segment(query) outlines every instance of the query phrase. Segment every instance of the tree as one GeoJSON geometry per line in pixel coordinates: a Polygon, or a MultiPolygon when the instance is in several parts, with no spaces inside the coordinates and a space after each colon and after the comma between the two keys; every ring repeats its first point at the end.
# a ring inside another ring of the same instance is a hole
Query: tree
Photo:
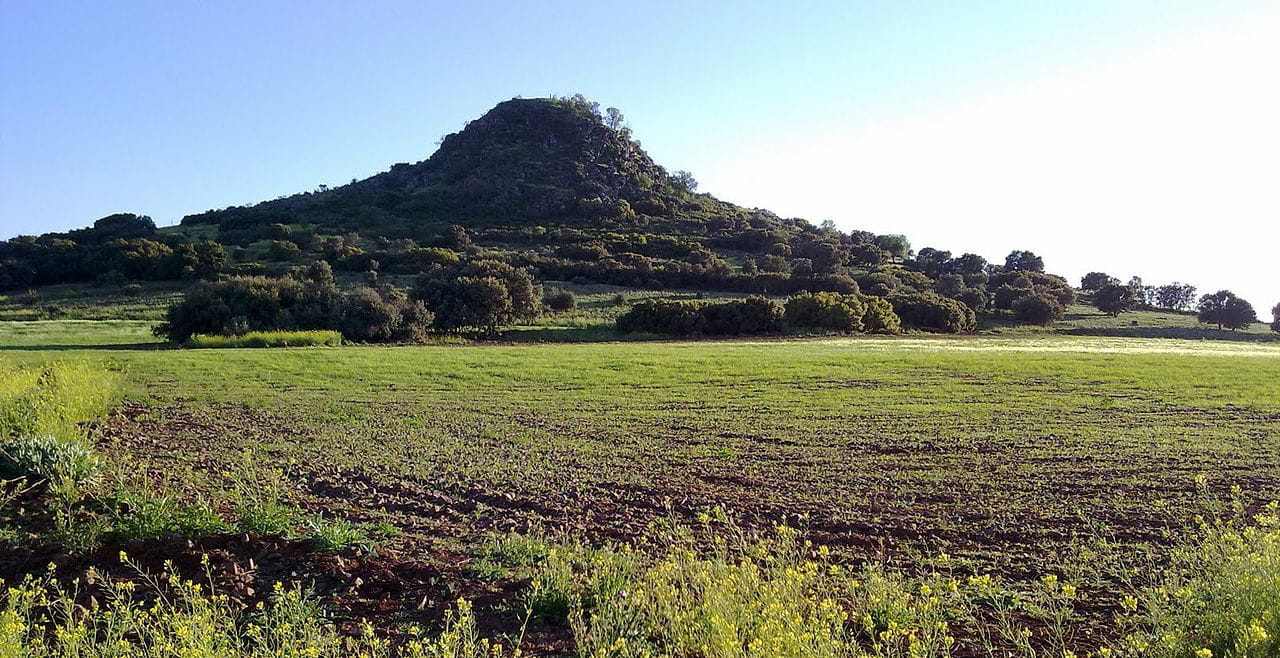
{"type": "Polygon", "coordinates": [[[1127,285],[1131,292],[1133,303],[1137,305],[1149,305],[1154,299],[1154,288],[1145,285],[1141,277],[1133,275],[1127,285]]]}
{"type": "Polygon", "coordinates": [[[909,240],[903,235],[895,234],[876,235],[875,242],[876,246],[888,253],[892,258],[904,259],[910,255],[911,251],[911,245],[909,240]]]}
{"type": "Polygon", "coordinates": [[[1111,283],[1096,291],[1093,298],[1095,307],[1104,312],[1114,317],[1130,309],[1134,301],[1131,287],[1111,283]]]}
{"type": "Polygon", "coordinates": [[[1117,278],[1102,272],[1090,272],[1081,278],[1081,289],[1086,292],[1095,292],[1109,285],[1119,284],[1120,280],[1117,278]]]}
{"type": "Polygon", "coordinates": [[[1006,257],[1005,266],[1005,270],[1016,271],[1044,272],[1044,263],[1042,258],[1030,251],[1015,250],[1006,257]]]}
{"type": "Polygon", "coordinates": [[[1160,286],[1155,289],[1153,297],[1154,304],[1159,308],[1171,310],[1189,310],[1195,301],[1196,286],[1175,282],[1160,286]]]}
{"type": "Polygon", "coordinates": [[[691,193],[697,191],[698,183],[692,173],[686,170],[677,170],[672,176],[672,181],[678,188],[686,192],[691,193]]]}
{"type": "Polygon", "coordinates": [[[622,112],[617,107],[608,107],[605,111],[604,121],[605,125],[616,132],[622,129],[625,122],[622,112]]]}
{"type": "Polygon", "coordinates": [[[1219,329],[1226,328],[1233,330],[1246,328],[1257,319],[1255,310],[1247,301],[1226,290],[1222,290],[1215,293],[1202,296],[1199,302],[1198,311],[1198,318],[1200,322],[1208,324],[1216,324],[1219,329]]]}
{"type": "Polygon", "coordinates": [[[964,277],[967,285],[976,287],[984,285],[990,280],[987,272],[989,264],[987,260],[981,256],[970,253],[966,253],[955,259],[950,266],[950,271],[964,277]]]}
{"type": "Polygon", "coordinates": [[[919,250],[916,255],[908,265],[913,269],[934,278],[938,277],[947,272],[952,261],[952,255],[950,251],[940,250],[930,247],[926,247],[919,250]]]}
{"type": "Polygon", "coordinates": [[[1272,308],[1273,320],[1270,326],[1274,332],[1280,332],[1280,302],[1272,308]]]}

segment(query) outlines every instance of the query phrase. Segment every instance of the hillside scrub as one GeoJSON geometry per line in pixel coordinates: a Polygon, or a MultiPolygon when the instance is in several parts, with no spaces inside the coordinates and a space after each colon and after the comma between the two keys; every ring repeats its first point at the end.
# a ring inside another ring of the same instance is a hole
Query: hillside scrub
{"type": "Polygon", "coordinates": [[[713,303],[690,301],[642,301],[618,318],[616,328],[623,333],[639,332],[679,336],[735,336],[780,334],[787,331],[798,332],[868,333],[895,334],[900,332],[903,324],[889,301],[877,297],[829,292],[795,294],[782,304],[760,297],[751,297],[744,300],[713,303]]]}

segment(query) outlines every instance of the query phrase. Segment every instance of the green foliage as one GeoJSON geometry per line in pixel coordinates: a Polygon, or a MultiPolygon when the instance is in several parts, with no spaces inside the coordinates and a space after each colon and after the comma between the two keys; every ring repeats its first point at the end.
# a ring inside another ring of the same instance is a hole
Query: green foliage
{"type": "Polygon", "coordinates": [[[1086,292],[1095,292],[1111,285],[1121,285],[1121,280],[1103,272],[1091,272],[1082,277],[1080,288],[1086,292]]]}
{"type": "Polygon", "coordinates": [[[970,333],[976,328],[976,316],[973,310],[961,302],[945,298],[933,293],[897,293],[888,298],[904,326],[923,330],[948,333],[970,333]]]}
{"type": "Polygon", "coordinates": [[[1013,310],[1017,319],[1022,323],[1037,325],[1049,325],[1063,317],[1065,309],[1054,297],[1041,293],[1030,293],[1019,298],[1014,302],[1013,310]]]}
{"type": "Polygon", "coordinates": [[[1197,316],[1200,322],[1208,324],[1216,324],[1219,329],[1224,328],[1235,330],[1246,328],[1257,320],[1256,313],[1251,305],[1245,300],[1226,290],[1222,290],[1215,293],[1202,296],[1199,303],[1197,316]]]}
{"type": "Polygon", "coordinates": [[[174,536],[193,538],[229,531],[231,527],[218,514],[207,501],[184,502],[175,494],[158,490],[150,483],[144,482],[120,482],[108,503],[110,511],[109,527],[111,535],[120,540],[138,540],[174,536]]]}
{"type": "Polygon", "coordinates": [[[317,516],[307,520],[308,536],[319,550],[327,552],[337,552],[352,548],[356,548],[366,552],[372,551],[374,543],[366,529],[345,519],[337,518],[331,519],[317,516]]]}
{"type": "Polygon", "coordinates": [[[302,521],[301,513],[289,502],[289,492],[287,482],[281,470],[256,463],[251,453],[246,453],[239,469],[226,474],[233,487],[232,496],[238,528],[243,531],[263,535],[289,536],[302,521]]]}
{"type": "Polygon", "coordinates": [[[103,463],[99,456],[83,441],[58,438],[51,436],[36,436],[32,437],[18,437],[0,442],[0,478],[25,478],[57,484],[66,483],[78,486],[91,482],[101,474],[103,463]]]}
{"type": "Polygon", "coordinates": [[[499,327],[521,319],[532,319],[541,312],[541,291],[528,271],[497,261],[480,259],[453,270],[436,273],[419,278],[413,291],[413,298],[422,302],[434,315],[434,326],[441,331],[479,330],[492,335],[499,327]]]}
{"type": "Polygon", "coordinates": [[[239,336],[195,335],[185,343],[187,347],[198,348],[247,348],[340,346],[342,342],[342,333],[331,330],[309,330],[305,331],[254,331],[239,336]]]}
{"type": "Polygon", "coordinates": [[[802,330],[820,330],[847,333],[859,332],[863,330],[863,318],[867,311],[866,306],[858,295],[845,295],[829,292],[805,293],[791,297],[785,304],[785,321],[790,327],[802,330]]]}
{"type": "Polygon", "coordinates": [[[1156,586],[1125,599],[1124,605],[1137,612],[1133,625],[1137,627],[1127,638],[1123,647],[1135,655],[1153,658],[1268,658],[1280,655],[1280,520],[1274,503],[1250,525],[1231,521],[1206,524],[1197,543],[1177,551],[1173,560],[1156,586]]]}
{"type": "Polygon", "coordinates": [[[1132,288],[1115,283],[1109,283],[1097,289],[1093,298],[1095,307],[1104,312],[1116,317],[1121,313],[1129,310],[1135,303],[1132,288]]]}
{"type": "Polygon", "coordinates": [[[571,291],[557,289],[548,291],[544,294],[543,305],[547,308],[555,312],[565,312],[574,310],[577,304],[576,299],[571,291]]]}
{"type": "Polygon", "coordinates": [[[745,300],[714,303],[645,300],[633,306],[617,319],[617,330],[626,333],[639,332],[680,336],[705,335],[709,336],[762,335],[781,332],[783,325],[783,308],[775,302],[761,297],[753,297],[745,300]]]}
{"type": "Polygon", "coordinates": [[[0,363],[0,443],[9,438],[50,436],[61,439],[79,439],[81,435],[78,424],[103,416],[118,395],[119,374],[98,367],[78,362],[54,362],[38,368],[19,369],[0,363]]]}
{"type": "Polygon", "coordinates": [[[1042,258],[1030,251],[1025,251],[1015,250],[1006,257],[1005,265],[1005,269],[1009,271],[1036,272],[1043,273],[1045,265],[1042,258]]]}
{"type": "Polygon", "coordinates": [[[901,332],[901,320],[894,310],[892,305],[887,299],[873,296],[865,296],[861,298],[866,308],[862,318],[863,330],[868,333],[879,334],[897,334],[901,332]]]}
{"type": "Polygon", "coordinates": [[[425,338],[434,318],[424,306],[397,289],[359,287],[343,293],[334,284],[328,266],[314,265],[299,274],[304,278],[232,277],[219,281],[199,284],[187,292],[183,300],[169,308],[165,322],[155,328],[156,334],[175,342],[188,342],[196,335],[204,335],[196,346],[272,346],[295,340],[307,344],[333,342],[332,331],[339,330],[345,339],[360,342],[418,342],[425,338]],[[209,336],[236,337],[222,342],[209,336]]]}

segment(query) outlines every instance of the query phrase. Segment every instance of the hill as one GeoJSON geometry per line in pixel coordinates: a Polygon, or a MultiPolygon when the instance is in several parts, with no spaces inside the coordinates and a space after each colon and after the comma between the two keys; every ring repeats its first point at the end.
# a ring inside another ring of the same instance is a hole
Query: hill
{"type": "Polygon", "coordinates": [[[496,262],[561,286],[611,285],[630,290],[788,295],[803,291],[858,293],[898,300],[917,295],[954,300],[995,323],[1048,324],[1061,317],[1077,296],[1065,279],[1046,273],[1043,261],[1031,251],[1014,251],[1002,262],[930,247],[913,250],[906,236],[849,231],[733,204],[696,191],[697,183],[688,172],[671,172],[655,162],[634,138],[620,111],[578,97],[506,100],[442,141],[437,151],[424,161],[398,164],[372,177],[250,205],[212,210],[184,217],[178,226],[159,228],[147,216],[121,213],[102,218],[86,229],[0,241],[0,290],[27,291],[54,285],[94,283],[111,290],[146,282],[185,282],[239,275],[282,275],[325,260],[347,285],[363,280],[402,286],[424,274],[445,278],[495,272],[492,266],[466,269],[472,264],[496,262]]]}

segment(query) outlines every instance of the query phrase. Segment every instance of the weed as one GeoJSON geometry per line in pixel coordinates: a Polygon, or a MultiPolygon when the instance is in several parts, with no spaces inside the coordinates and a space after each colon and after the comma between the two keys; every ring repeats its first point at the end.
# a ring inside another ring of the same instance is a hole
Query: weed
{"type": "Polygon", "coordinates": [[[374,542],[365,528],[344,519],[328,519],[319,516],[308,519],[309,537],[319,550],[329,552],[336,552],[352,548],[356,548],[365,552],[371,552],[374,547],[374,542]]]}
{"type": "Polygon", "coordinates": [[[102,460],[92,449],[80,441],[62,439],[51,436],[24,436],[0,443],[0,475],[8,477],[21,477],[48,482],[52,487],[69,483],[76,486],[84,485],[98,478],[103,468],[102,460]]]}
{"type": "Polygon", "coordinates": [[[342,342],[341,332],[326,330],[308,330],[306,331],[255,331],[236,336],[206,335],[194,335],[184,345],[194,348],[247,348],[340,346],[342,342]]]}

